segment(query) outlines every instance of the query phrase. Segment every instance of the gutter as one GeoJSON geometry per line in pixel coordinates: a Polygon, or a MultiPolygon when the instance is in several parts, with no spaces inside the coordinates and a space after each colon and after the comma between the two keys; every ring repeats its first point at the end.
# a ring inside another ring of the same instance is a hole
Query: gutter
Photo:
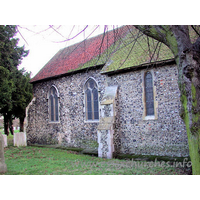
{"type": "Polygon", "coordinates": [[[84,72],[88,70],[97,69],[98,69],[104,66],[104,63],[103,65],[101,64],[102,65],[98,65],[90,67],[89,67],[82,69],[80,69],[72,71],[57,75],[49,77],[43,78],[38,80],[32,81],[29,82],[33,84],[34,83],[36,83],[46,81],[53,79],[61,78],[62,77],[67,76],[78,73],[84,72]]]}
{"type": "Polygon", "coordinates": [[[176,64],[174,57],[173,59],[164,60],[160,61],[153,62],[151,63],[147,63],[135,66],[127,67],[128,68],[119,69],[111,71],[105,71],[99,72],[103,75],[112,75],[121,73],[125,73],[131,71],[135,71],[143,69],[150,67],[156,67],[172,64],[176,64]]]}

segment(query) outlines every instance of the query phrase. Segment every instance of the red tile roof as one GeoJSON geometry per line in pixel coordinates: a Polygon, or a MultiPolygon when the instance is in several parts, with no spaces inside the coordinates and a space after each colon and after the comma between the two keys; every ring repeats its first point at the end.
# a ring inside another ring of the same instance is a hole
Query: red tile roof
{"type": "MultiPolygon", "coordinates": [[[[121,38],[129,31],[127,26],[123,26],[108,32],[86,40],[60,50],[38,73],[30,82],[34,82],[49,78],[54,77],[68,73],[77,70],[82,69],[83,64],[85,68],[85,63],[86,63],[98,57],[104,53],[108,48],[118,40],[121,38]]],[[[105,64],[106,60],[101,61],[103,62],[98,62],[98,64],[105,64]]],[[[93,67],[89,65],[88,65],[87,67],[93,67]]]]}
{"type": "Polygon", "coordinates": [[[116,29],[78,43],[60,50],[38,73],[30,82],[35,82],[55,77],[83,69],[99,65],[104,65],[100,73],[107,73],[114,72],[128,68],[136,67],[161,61],[168,61],[174,58],[172,53],[170,49],[164,44],[160,44],[155,40],[146,36],[140,32],[132,26],[123,26],[116,29]]]}

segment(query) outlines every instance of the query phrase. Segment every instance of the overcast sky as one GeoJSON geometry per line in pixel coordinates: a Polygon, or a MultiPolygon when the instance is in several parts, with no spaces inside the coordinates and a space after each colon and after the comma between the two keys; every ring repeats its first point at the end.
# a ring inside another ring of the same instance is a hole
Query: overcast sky
{"type": "MultiPolygon", "coordinates": [[[[51,1],[44,1],[38,0],[29,2],[24,0],[17,1],[2,1],[1,5],[0,20],[1,24],[61,24],[69,23],[76,24],[82,24],[80,25],[76,25],[71,35],[72,37],[85,26],[84,22],[91,24],[97,23],[118,24],[199,24],[199,8],[194,0],[192,0],[188,3],[182,4],[178,1],[174,1],[170,0],[161,5],[159,0],[151,1],[134,1],[134,6],[130,3],[131,1],[116,2],[104,0],[96,4],[92,1],[82,1],[78,0],[65,2],[59,0],[55,2],[51,1]]],[[[25,28],[20,28],[20,32],[28,44],[22,39],[20,35],[16,36],[20,38],[19,46],[25,45],[26,49],[30,50],[29,54],[23,61],[21,67],[25,67],[26,70],[32,72],[32,76],[36,74],[57,52],[61,48],[68,46],[73,43],[84,39],[84,33],[69,42],[55,43],[55,41],[62,41],[69,37],[69,35],[74,25],[66,25],[59,27],[58,25],[54,27],[61,35],[56,32],[52,28],[40,34],[36,34],[30,31],[38,32],[49,27],[48,25],[44,26],[30,26],[20,25],[25,28]],[[24,29],[28,27],[31,31],[24,29]]],[[[92,24],[87,30],[85,37],[97,26],[92,24]]],[[[100,29],[96,30],[93,36],[102,32],[104,25],[100,25],[100,29]]]]}
{"type": "MultiPolygon", "coordinates": [[[[60,26],[58,25],[51,27],[48,25],[20,25],[19,28],[20,33],[16,35],[20,40],[17,46],[21,46],[25,45],[25,49],[30,51],[27,57],[23,59],[22,63],[19,67],[19,69],[23,67],[27,70],[26,71],[33,72],[31,77],[35,76],[44,65],[61,49],[83,40],[83,39],[88,37],[91,33],[91,37],[102,33],[104,29],[105,25],[96,26],[98,25],[89,25],[83,32],[82,30],[88,25],[64,25],[60,26]],[[66,41],[71,38],[73,39],[66,41]],[[75,35],[80,34],[77,36],[75,35]]],[[[113,26],[108,26],[108,29],[112,29],[113,26]]],[[[114,27],[118,26],[116,25],[114,27]]]]}

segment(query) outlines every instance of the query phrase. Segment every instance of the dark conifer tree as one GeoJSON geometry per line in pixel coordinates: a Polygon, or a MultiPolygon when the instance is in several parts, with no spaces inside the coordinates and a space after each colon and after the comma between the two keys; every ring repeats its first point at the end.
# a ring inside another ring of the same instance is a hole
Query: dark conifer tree
{"type": "MultiPolygon", "coordinates": [[[[22,86],[32,88],[27,81],[29,81],[28,76],[30,79],[30,74],[28,75],[23,71],[18,71],[17,66],[21,63],[22,59],[28,55],[28,51],[23,48],[25,47],[19,47],[17,46],[19,39],[15,37],[17,33],[17,26],[11,25],[1,25],[0,28],[0,86],[0,112],[4,117],[4,130],[5,134],[9,135],[9,127],[12,135],[13,133],[12,121],[15,116],[19,117],[19,114],[16,115],[16,108],[21,108],[23,113],[26,112],[22,109],[25,109],[30,100],[31,96],[26,94],[27,92],[27,88],[23,90],[22,86]],[[23,81],[24,85],[19,83],[23,81]],[[21,100],[24,103],[20,103],[20,98],[21,100]],[[28,98],[28,100],[24,100],[24,98],[28,98]],[[26,106],[25,104],[24,102],[26,102],[26,106]],[[20,105],[23,104],[23,106],[20,105]]],[[[29,88],[28,91],[32,91],[29,88]]]]}

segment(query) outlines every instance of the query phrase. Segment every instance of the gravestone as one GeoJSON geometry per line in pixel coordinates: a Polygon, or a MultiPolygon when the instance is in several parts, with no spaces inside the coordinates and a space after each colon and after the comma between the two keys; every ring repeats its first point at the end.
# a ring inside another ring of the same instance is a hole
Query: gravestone
{"type": "Polygon", "coordinates": [[[27,146],[26,133],[24,132],[17,132],[19,133],[14,133],[14,138],[13,136],[14,142],[14,146],[18,146],[16,147],[23,146],[27,146]]]}
{"type": "Polygon", "coordinates": [[[4,141],[3,136],[0,132],[0,173],[5,173],[7,171],[7,167],[5,163],[4,154],[4,141]]]}
{"type": "Polygon", "coordinates": [[[8,146],[7,141],[7,135],[2,135],[4,140],[4,147],[7,147],[8,146]]]}

